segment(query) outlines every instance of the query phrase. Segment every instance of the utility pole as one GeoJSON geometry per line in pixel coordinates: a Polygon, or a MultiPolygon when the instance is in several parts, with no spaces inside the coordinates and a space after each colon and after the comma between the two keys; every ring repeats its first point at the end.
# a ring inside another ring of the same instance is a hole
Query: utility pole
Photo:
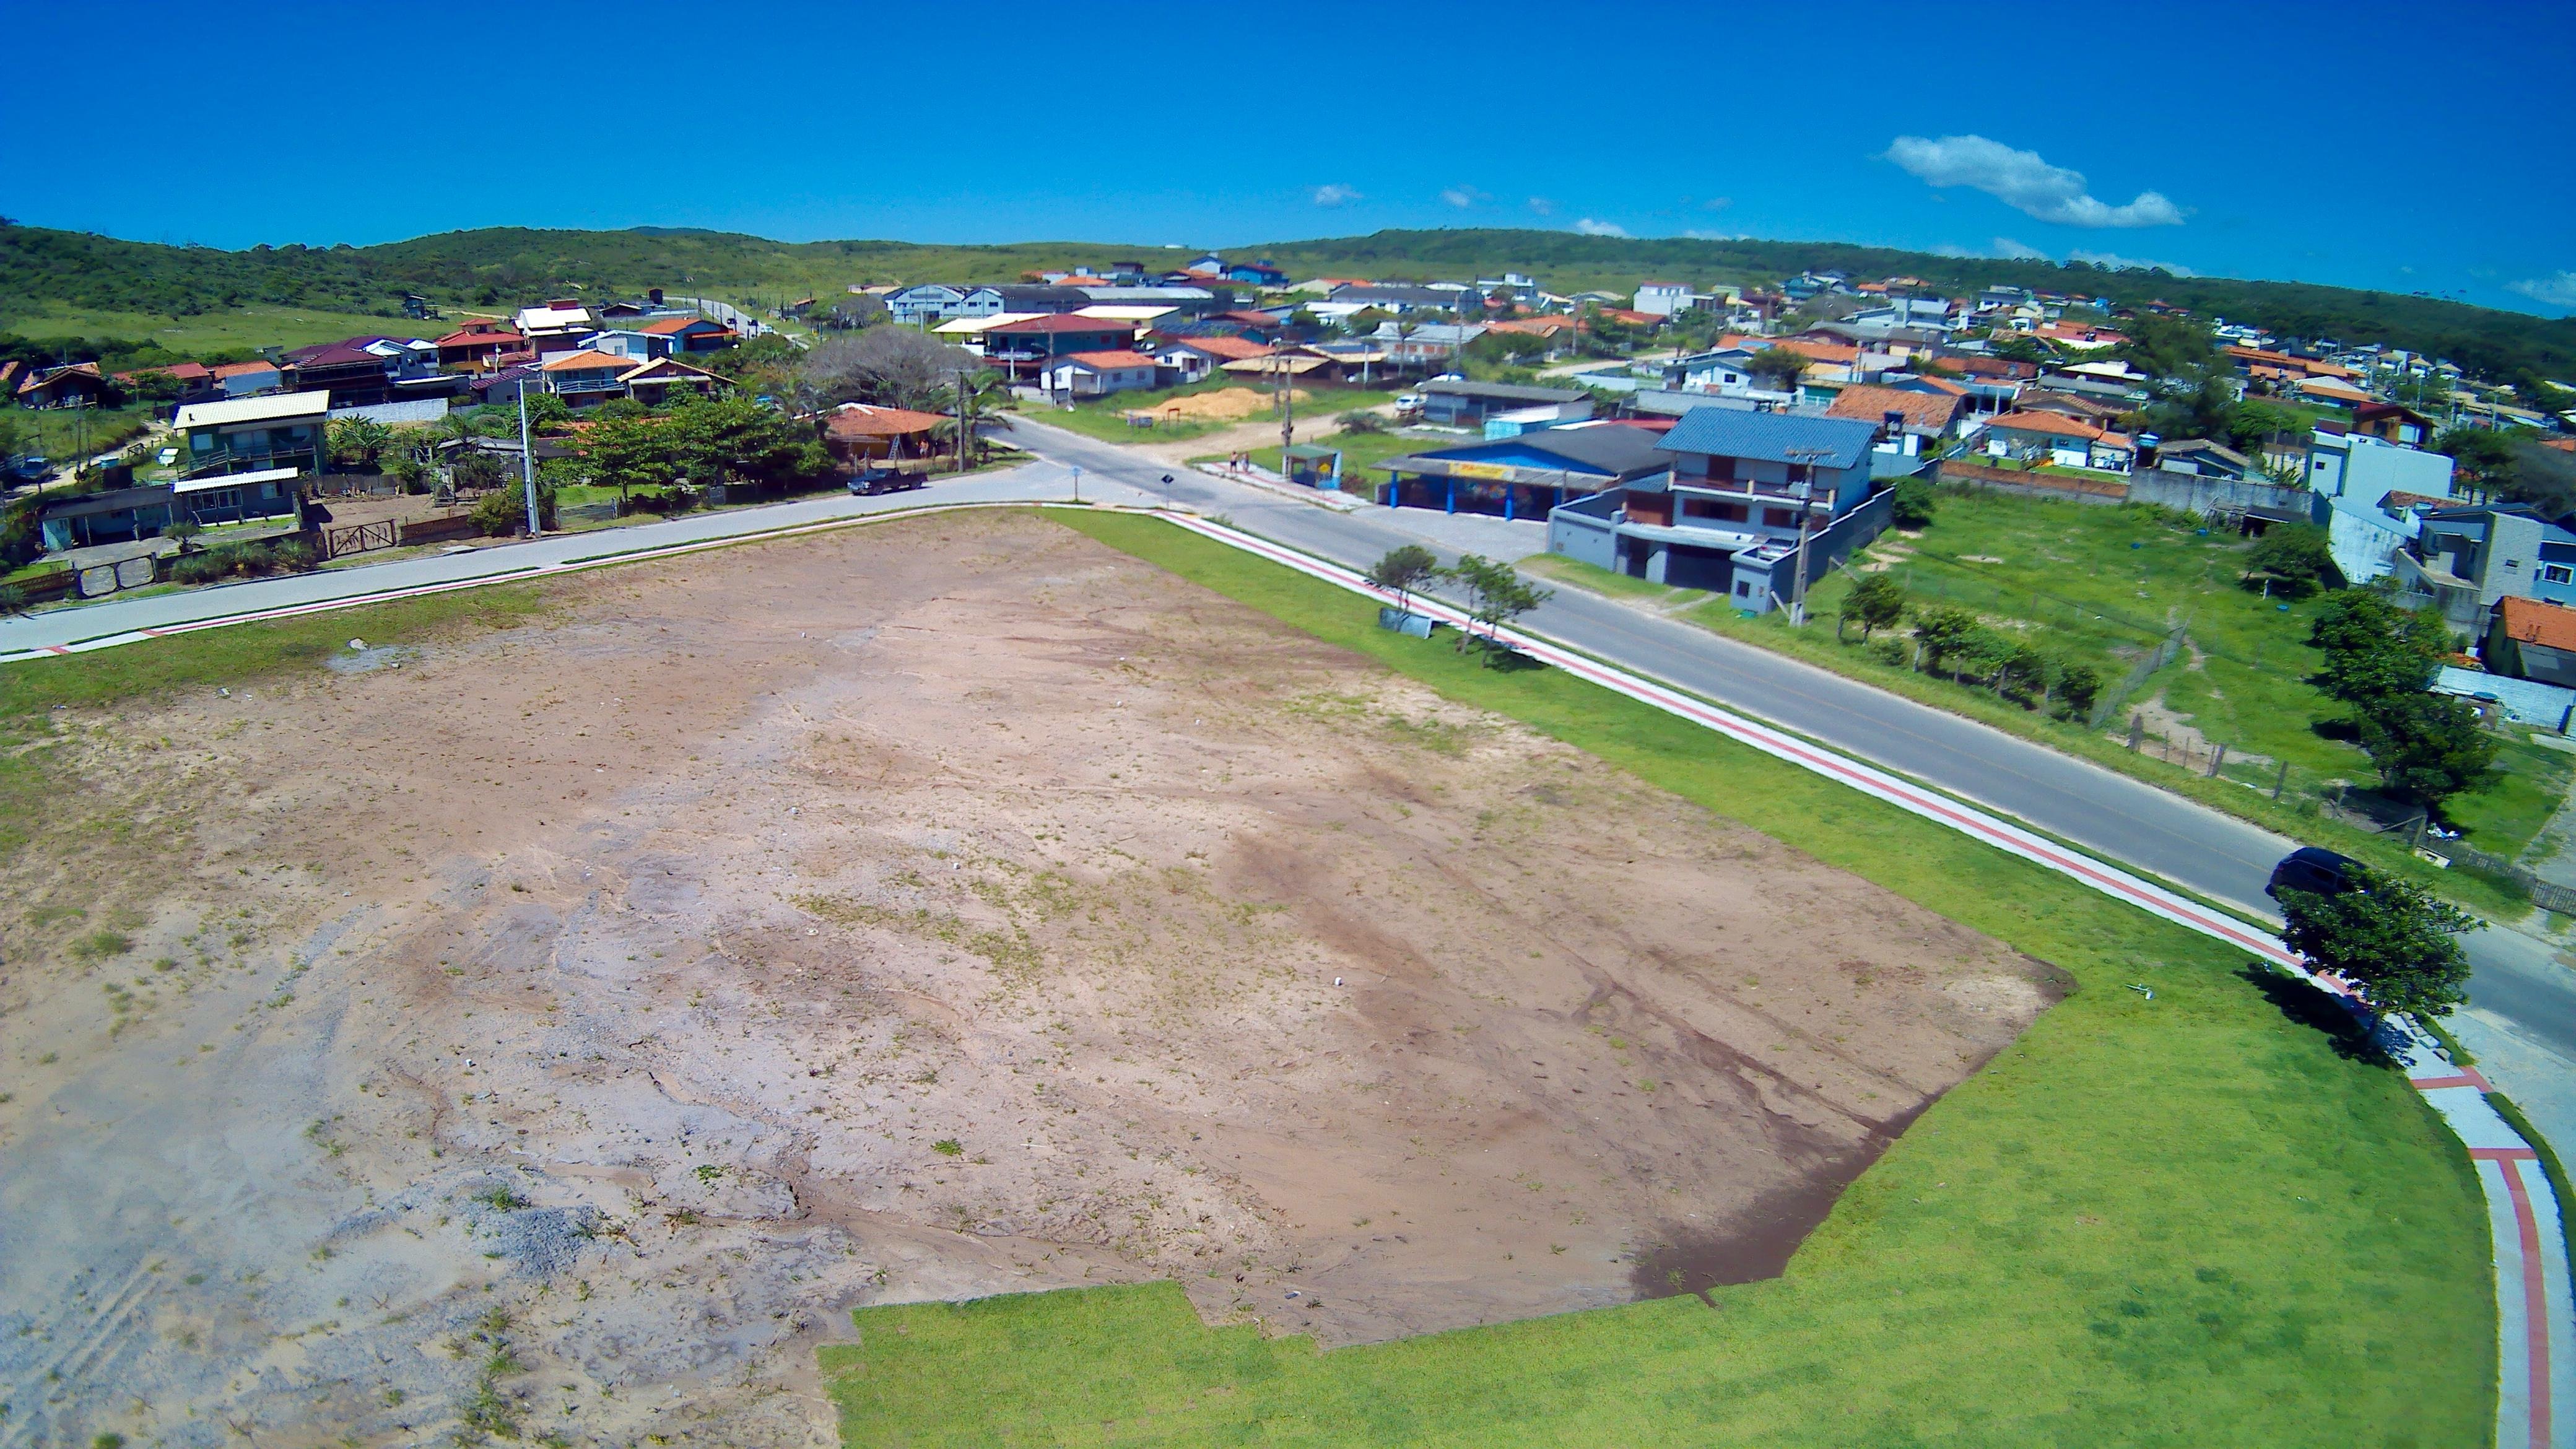
{"type": "Polygon", "coordinates": [[[1791,626],[1802,628],[1805,622],[1804,601],[1807,585],[1809,540],[1813,513],[1814,473],[1817,462],[1831,454],[1829,449],[1788,449],[1788,455],[1803,462],[1807,475],[1799,484],[1799,531],[1791,607],[1791,626]]]}
{"type": "Polygon", "coordinates": [[[540,516],[526,399],[525,395],[527,380],[524,376],[518,382],[517,395],[522,455],[523,484],[529,536],[533,539],[540,535],[540,516]]]}
{"type": "Polygon", "coordinates": [[[1283,453],[1281,471],[1283,477],[1291,473],[1293,466],[1286,451],[1293,446],[1294,438],[1293,389],[1291,385],[1291,374],[1286,365],[1287,359],[1284,354],[1273,353],[1278,374],[1278,394],[1281,408],[1283,453]]]}

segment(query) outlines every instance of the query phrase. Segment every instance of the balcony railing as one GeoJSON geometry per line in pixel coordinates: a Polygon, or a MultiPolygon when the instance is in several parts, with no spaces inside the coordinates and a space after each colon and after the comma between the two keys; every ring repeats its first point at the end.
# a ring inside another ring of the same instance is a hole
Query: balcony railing
{"type": "Polygon", "coordinates": [[[616,375],[588,377],[560,375],[551,380],[552,390],[558,394],[571,393],[585,393],[622,390],[623,385],[616,375]]]}

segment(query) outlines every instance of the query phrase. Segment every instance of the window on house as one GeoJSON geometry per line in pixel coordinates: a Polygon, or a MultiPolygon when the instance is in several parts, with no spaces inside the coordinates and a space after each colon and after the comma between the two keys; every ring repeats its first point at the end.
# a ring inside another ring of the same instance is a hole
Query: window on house
{"type": "Polygon", "coordinates": [[[1793,528],[1797,526],[1799,517],[1798,512],[1792,509],[1766,508],[1763,515],[1763,521],[1766,526],[1777,528],[1793,528]]]}
{"type": "Polygon", "coordinates": [[[2540,569],[2542,582],[2557,584],[2567,584],[2576,583],[2576,567],[2565,565],[2545,565],[2540,569]]]}

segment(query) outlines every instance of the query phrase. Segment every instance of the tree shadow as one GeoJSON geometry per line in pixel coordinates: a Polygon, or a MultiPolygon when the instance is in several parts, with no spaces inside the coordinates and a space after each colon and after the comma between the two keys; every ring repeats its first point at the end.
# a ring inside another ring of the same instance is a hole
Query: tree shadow
{"type": "Polygon", "coordinates": [[[2263,995],[2288,1021],[2322,1033],[2339,1059],[2392,1069],[2403,1064],[2382,1045],[2376,1018],[2343,999],[2257,961],[2245,964],[2237,974],[2263,995]]]}

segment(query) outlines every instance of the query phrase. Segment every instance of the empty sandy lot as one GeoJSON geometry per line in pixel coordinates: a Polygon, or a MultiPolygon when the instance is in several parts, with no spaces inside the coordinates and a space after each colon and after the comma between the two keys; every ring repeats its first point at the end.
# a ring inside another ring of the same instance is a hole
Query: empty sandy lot
{"type": "Polygon", "coordinates": [[[856,1304],[1169,1275],[1207,1312],[1348,1343],[1768,1275],[1891,1134],[2024,1026],[2058,989],[2052,970],[1506,723],[1465,710],[1028,513],[911,521],[585,577],[537,627],[372,645],[340,668],[122,712],[58,715],[63,768],[86,782],[9,870],[0,941],[0,1442],[52,1442],[112,1430],[174,1444],[392,1442],[496,1420],[578,1441],[829,1442],[810,1352],[856,1304]]]}

